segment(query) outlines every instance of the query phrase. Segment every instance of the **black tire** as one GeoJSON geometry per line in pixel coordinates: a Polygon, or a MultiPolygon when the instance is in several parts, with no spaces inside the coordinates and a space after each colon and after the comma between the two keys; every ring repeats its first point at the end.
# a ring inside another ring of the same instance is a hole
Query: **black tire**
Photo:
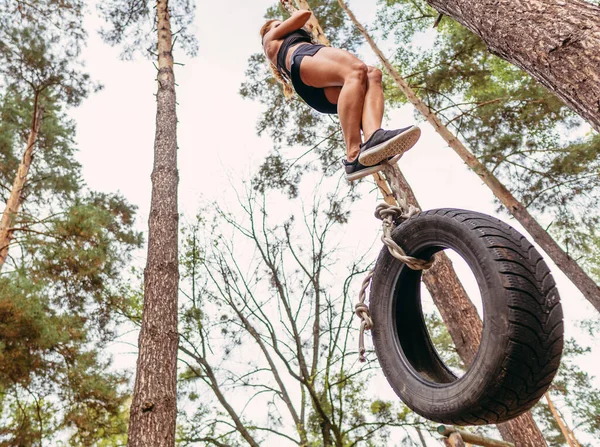
{"type": "Polygon", "coordinates": [[[462,256],[473,272],[479,287],[483,304],[483,333],[478,352],[472,364],[462,377],[458,378],[441,360],[429,336],[421,307],[420,290],[421,272],[412,270],[391,256],[385,246],[380,253],[371,285],[370,310],[374,324],[372,334],[376,353],[386,378],[396,393],[412,410],[430,420],[454,425],[478,425],[504,422],[528,410],[540,399],[550,385],[559,366],[563,345],[563,317],[557,289],[547,266],[540,255],[527,239],[511,227],[497,219],[480,213],[455,209],[440,209],[424,212],[409,219],[395,229],[392,237],[409,255],[427,260],[435,253],[447,248],[452,249],[462,256]]]}

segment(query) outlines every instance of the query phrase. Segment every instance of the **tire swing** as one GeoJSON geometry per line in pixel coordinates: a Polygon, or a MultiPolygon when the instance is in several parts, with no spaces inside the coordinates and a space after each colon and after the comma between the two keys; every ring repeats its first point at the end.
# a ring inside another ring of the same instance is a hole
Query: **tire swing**
{"type": "Polygon", "coordinates": [[[356,313],[362,319],[360,345],[361,356],[364,361],[363,331],[371,328],[375,350],[385,376],[395,392],[409,408],[425,418],[446,424],[475,425],[498,423],[511,419],[530,409],[548,389],[559,366],[563,345],[562,311],[556,286],[547,266],[538,252],[520,233],[501,221],[485,214],[457,209],[440,209],[423,212],[407,206],[400,208],[382,204],[377,207],[376,216],[384,221],[384,246],[372,272],[363,284],[360,301],[356,306],[356,313]],[[477,280],[483,304],[483,330],[478,351],[471,365],[462,377],[457,377],[441,360],[428,333],[422,308],[420,293],[421,269],[431,267],[435,253],[451,248],[465,260],[477,280]],[[363,303],[370,278],[369,308],[363,303]]]}

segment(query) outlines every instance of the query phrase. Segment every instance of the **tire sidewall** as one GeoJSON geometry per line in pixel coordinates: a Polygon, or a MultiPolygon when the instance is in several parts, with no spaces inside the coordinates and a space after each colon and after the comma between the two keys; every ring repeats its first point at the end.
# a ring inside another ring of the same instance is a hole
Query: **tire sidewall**
{"type": "Polygon", "coordinates": [[[402,351],[392,319],[394,293],[401,270],[407,267],[391,256],[388,250],[384,247],[377,261],[376,270],[371,286],[370,309],[374,324],[372,331],[376,353],[385,375],[394,390],[408,406],[418,413],[437,421],[448,422],[457,419],[464,408],[475,408],[482,395],[494,387],[503,371],[502,366],[508,338],[507,304],[503,295],[503,284],[485,241],[485,235],[476,229],[474,224],[456,219],[454,215],[428,213],[418,215],[406,221],[393,232],[392,237],[409,255],[417,253],[428,246],[439,245],[453,249],[467,262],[477,281],[481,295],[484,316],[482,339],[476,357],[467,372],[459,379],[449,384],[436,384],[426,379],[415,371],[402,351]]]}

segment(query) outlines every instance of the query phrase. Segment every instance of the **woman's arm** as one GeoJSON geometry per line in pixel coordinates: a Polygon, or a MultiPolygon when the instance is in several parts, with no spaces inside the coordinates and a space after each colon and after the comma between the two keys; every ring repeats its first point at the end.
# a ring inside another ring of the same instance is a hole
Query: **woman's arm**
{"type": "Polygon", "coordinates": [[[298,10],[293,13],[290,17],[274,28],[269,31],[265,36],[265,43],[268,40],[277,40],[282,38],[288,34],[303,27],[312,15],[311,11],[305,10],[298,10]]]}

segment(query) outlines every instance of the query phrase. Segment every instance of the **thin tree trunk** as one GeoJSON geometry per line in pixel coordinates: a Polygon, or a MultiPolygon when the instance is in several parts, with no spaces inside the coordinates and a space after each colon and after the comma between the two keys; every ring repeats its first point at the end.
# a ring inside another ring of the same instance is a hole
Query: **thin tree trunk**
{"type": "MultiPolygon", "coordinates": [[[[432,267],[425,271],[422,278],[448,329],[460,357],[467,366],[471,364],[478,350],[482,331],[482,323],[476,309],[469,298],[454,270],[450,259],[441,251],[436,256],[436,261],[432,267]]],[[[383,170],[395,196],[400,200],[400,193],[405,196],[408,204],[420,208],[419,204],[410,186],[397,166],[388,166],[383,170]]]]}
{"type": "Polygon", "coordinates": [[[554,418],[558,424],[562,433],[570,447],[581,447],[576,438],[572,430],[568,427],[566,423],[563,419],[554,405],[548,393],[545,393],[545,397],[549,406],[549,408],[554,418]]]}
{"type": "MultiPolygon", "coordinates": [[[[456,347],[458,353],[466,364],[470,365],[478,350],[482,329],[482,323],[476,310],[454,271],[451,262],[444,253],[439,253],[433,267],[423,275],[423,280],[441,314],[456,347]]],[[[522,420],[521,424],[525,427],[535,427],[535,433],[525,429],[522,436],[520,430],[512,429],[510,431],[514,438],[521,440],[518,445],[525,447],[541,447],[547,445],[543,436],[536,426],[530,413],[519,416],[515,421],[522,420]]],[[[418,203],[414,194],[397,166],[388,166],[383,170],[393,193],[399,202],[401,191],[406,194],[409,204],[418,207],[418,203]]],[[[317,36],[323,33],[313,13],[311,25],[315,27],[317,36]]],[[[303,9],[310,9],[305,0],[297,0],[298,6],[303,9]]],[[[347,9],[346,5],[338,0],[343,8],[347,9]]]]}
{"type": "Polygon", "coordinates": [[[584,0],[425,0],[435,9],[456,20],[481,37],[491,52],[526,71],[556,95],[600,132],[600,21],[600,8],[584,0]]]}
{"type": "Polygon", "coordinates": [[[414,106],[420,112],[447,143],[461,158],[483,181],[536,242],[581,292],[588,301],[600,312],[600,287],[585,272],[556,242],[531,215],[523,204],[518,201],[512,194],[464,145],[441,121],[424,102],[420,100],[414,92],[377,46],[367,31],[359,22],[343,0],[338,0],[339,4],[347,13],[379,58],[386,70],[392,77],[400,89],[414,106]]]}
{"type": "Polygon", "coordinates": [[[428,447],[424,437],[420,428],[418,427],[416,427],[416,430],[419,437],[420,441],[422,445],[422,447],[428,447]]]}
{"type": "Polygon", "coordinates": [[[158,77],[157,110],[151,207],[149,221],[148,259],[144,274],[144,302],[142,324],[139,340],[139,353],[133,399],[130,412],[129,438],[128,446],[140,446],[171,447],[175,445],[177,359],[178,339],[177,324],[178,320],[177,307],[179,274],[178,267],[178,222],[177,199],[178,173],[177,169],[176,110],[175,83],[173,69],[172,44],[168,0],[158,0],[156,5],[158,38],[158,77]]]}
{"type": "Polygon", "coordinates": [[[33,158],[34,147],[38,136],[43,113],[43,109],[39,103],[39,93],[35,93],[32,123],[26,147],[13,182],[13,185],[0,222],[0,271],[1,271],[7,259],[9,246],[13,236],[13,231],[12,229],[22,203],[22,194],[28,175],[33,158]]]}
{"type": "Polygon", "coordinates": [[[242,420],[234,409],[229,403],[222,392],[213,370],[207,360],[202,355],[197,355],[183,346],[178,349],[191,357],[203,368],[210,383],[209,384],[215,395],[221,404],[233,421],[235,427],[238,432],[251,447],[259,447],[260,444],[256,441],[242,420]]]}

